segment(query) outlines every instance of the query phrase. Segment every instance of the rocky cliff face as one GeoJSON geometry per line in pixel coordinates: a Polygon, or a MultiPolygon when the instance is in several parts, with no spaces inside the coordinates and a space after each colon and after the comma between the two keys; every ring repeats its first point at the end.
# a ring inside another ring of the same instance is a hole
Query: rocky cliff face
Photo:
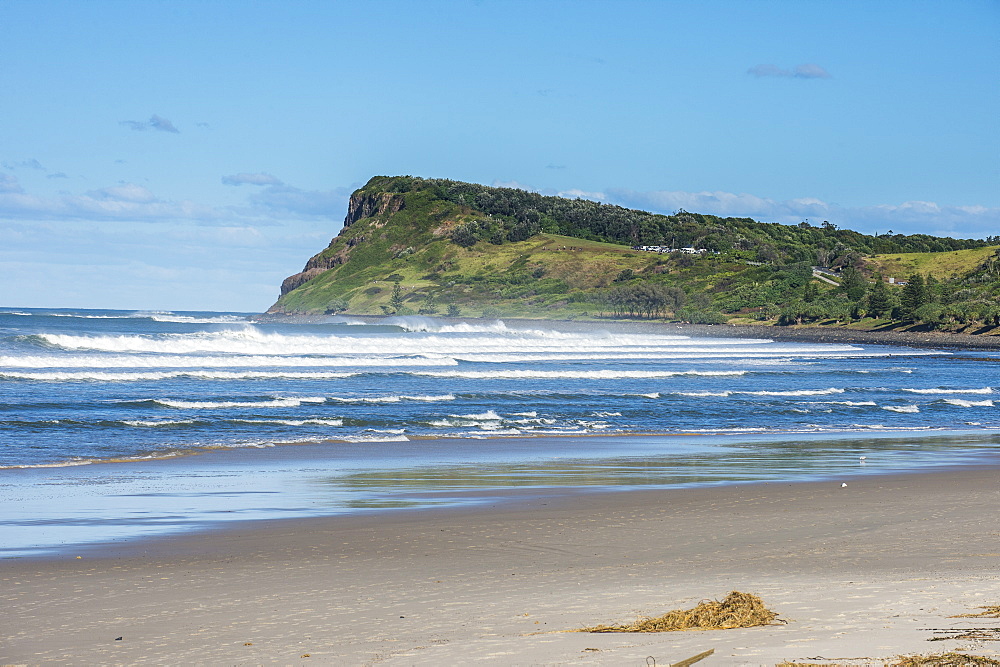
{"type": "MultiPolygon", "coordinates": [[[[290,276],[282,282],[280,294],[284,295],[326,271],[344,263],[352,247],[365,240],[365,236],[357,236],[350,239],[335,253],[326,252],[336,245],[340,235],[332,240],[327,249],[309,259],[302,272],[290,276]]],[[[367,193],[359,191],[352,194],[344,224],[344,230],[361,219],[395,213],[403,209],[405,202],[402,195],[390,193],[367,193]]]]}
{"type": "Polygon", "coordinates": [[[396,213],[404,208],[404,199],[400,194],[386,193],[369,193],[355,192],[350,199],[348,213],[344,222],[345,229],[361,219],[386,214],[396,213]]]}

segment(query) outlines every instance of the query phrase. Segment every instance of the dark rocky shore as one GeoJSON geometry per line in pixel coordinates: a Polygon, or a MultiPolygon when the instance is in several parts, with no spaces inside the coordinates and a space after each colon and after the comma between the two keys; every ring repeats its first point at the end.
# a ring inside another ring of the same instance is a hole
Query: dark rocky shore
{"type": "Polygon", "coordinates": [[[1000,350],[1000,335],[979,335],[956,333],[900,331],[871,331],[826,327],[788,327],[745,325],[698,325],[668,324],[664,327],[676,327],[679,332],[709,336],[766,338],[779,341],[819,342],[824,343],[897,345],[921,348],[984,350],[1000,350]]]}

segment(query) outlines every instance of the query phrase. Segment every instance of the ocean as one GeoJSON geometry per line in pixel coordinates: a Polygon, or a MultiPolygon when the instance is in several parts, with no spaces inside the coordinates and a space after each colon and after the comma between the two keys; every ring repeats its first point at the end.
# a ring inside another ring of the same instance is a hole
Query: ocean
{"type": "Polygon", "coordinates": [[[257,322],[252,314],[0,308],[0,556],[22,556],[200,528],[226,521],[373,511],[394,511],[493,500],[508,493],[544,493],[775,480],[824,479],[993,461],[1000,441],[1000,353],[685,336],[670,330],[620,324],[460,322],[411,317],[370,320],[338,316],[311,323],[257,322]]]}

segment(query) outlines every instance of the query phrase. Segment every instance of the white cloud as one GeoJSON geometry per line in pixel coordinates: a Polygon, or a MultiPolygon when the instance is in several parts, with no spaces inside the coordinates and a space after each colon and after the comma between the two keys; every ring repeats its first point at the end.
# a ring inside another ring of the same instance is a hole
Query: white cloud
{"type": "Polygon", "coordinates": [[[557,196],[568,198],[578,198],[596,201],[604,201],[607,197],[604,193],[598,192],[590,192],[577,189],[570,189],[568,190],[557,192],[557,196]]]}
{"type": "Polygon", "coordinates": [[[521,183],[515,180],[508,181],[494,180],[491,185],[492,187],[518,189],[533,192],[539,192],[539,190],[527,185],[521,183]]]}

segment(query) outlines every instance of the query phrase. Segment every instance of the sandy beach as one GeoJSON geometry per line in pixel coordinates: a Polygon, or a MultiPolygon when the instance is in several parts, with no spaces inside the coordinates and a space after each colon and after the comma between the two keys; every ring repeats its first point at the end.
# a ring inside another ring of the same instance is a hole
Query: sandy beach
{"type": "Polygon", "coordinates": [[[513,498],[485,507],[252,523],[198,534],[94,547],[46,559],[8,559],[1,562],[0,662],[16,664],[123,664],[548,665],[571,664],[620,665],[669,664],[714,648],[705,665],[774,664],[783,660],[869,664],[903,653],[928,653],[961,648],[996,656],[997,643],[962,640],[932,641],[942,629],[997,626],[996,620],[948,618],[1000,600],[1000,467],[819,482],[513,498]],[[628,621],[723,596],[732,589],[756,593],[788,623],[743,630],[649,634],[597,634],[566,632],[583,626],[628,621]]]}

